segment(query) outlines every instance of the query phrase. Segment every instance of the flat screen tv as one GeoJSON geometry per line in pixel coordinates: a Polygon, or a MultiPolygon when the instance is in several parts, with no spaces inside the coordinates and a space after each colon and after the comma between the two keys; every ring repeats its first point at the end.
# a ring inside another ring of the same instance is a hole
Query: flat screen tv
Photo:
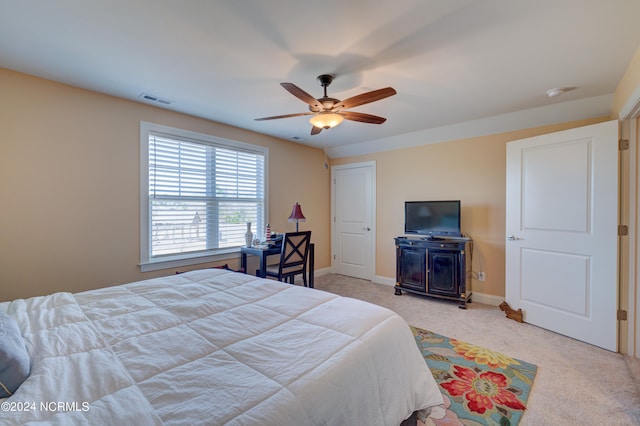
{"type": "Polygon", "coordinates": [[[461,236],[460,217],[460,200],[452,200],[450,201],[409,201],[405,202],[405,234],[416,234],[430,236],[442,236],[457,237],[461,236]]]}

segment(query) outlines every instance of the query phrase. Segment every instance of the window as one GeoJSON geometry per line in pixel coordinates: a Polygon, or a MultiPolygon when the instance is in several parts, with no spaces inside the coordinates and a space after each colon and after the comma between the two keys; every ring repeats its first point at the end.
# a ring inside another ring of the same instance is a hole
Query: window
{"type": "Polygon", "coordinates": [[[237,253],[237,248],[245,244],[246,223],[251,221],[253,230],[264,228],[266,205],[266,168],[267,148],[143,122],[141,126],[141,152],[142,162],[141,185],[141,270],[146,271],[233,257],[229,253],[237,253]]]}

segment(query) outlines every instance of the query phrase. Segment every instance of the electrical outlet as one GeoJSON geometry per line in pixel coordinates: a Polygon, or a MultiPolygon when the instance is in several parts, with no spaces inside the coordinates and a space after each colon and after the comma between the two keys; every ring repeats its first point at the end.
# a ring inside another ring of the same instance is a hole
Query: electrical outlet
{"type": "Polygon", "coordinates": [[[478,280],[481,281],[485,281],[485,272],[478,272],[478,280]]]}

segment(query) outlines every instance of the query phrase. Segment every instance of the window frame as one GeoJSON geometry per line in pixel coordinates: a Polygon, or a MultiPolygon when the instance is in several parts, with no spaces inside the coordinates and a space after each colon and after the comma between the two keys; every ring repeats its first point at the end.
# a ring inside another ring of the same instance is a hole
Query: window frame
{"type": "Polygon", "coordinates": [[[268,223],[268,190],[269,186],[268,179],[269,151],[268,147],[261,146],[167,126],[149,122],[141,121],[140,126],[140,261],[139,266],[142,272],[152,271],[177,267],[238,258],[240,253],[239,247],[233,247],[213,249],[189,253],[185,253],[155,257],[151,256],[150,228],[151,214],[149,199],[149,134],[155,134],[178,139],[236,150],[253,152],[264,156],[264,223],[268,223]]]}

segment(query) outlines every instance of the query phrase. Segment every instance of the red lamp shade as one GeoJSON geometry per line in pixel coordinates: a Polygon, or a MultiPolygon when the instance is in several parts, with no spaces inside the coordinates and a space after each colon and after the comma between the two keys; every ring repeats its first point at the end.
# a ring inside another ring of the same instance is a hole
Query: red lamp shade
{"type": "Polygon", "coordinates": [[[306,219],[301,210],[300,204],[296,203],[293,207],[293,209],[291,214],[288,219],[289,222],[296,222],[296,232],[298,232],[298,223],[299,221],[303,221],[303,223],[306,219]]]}

